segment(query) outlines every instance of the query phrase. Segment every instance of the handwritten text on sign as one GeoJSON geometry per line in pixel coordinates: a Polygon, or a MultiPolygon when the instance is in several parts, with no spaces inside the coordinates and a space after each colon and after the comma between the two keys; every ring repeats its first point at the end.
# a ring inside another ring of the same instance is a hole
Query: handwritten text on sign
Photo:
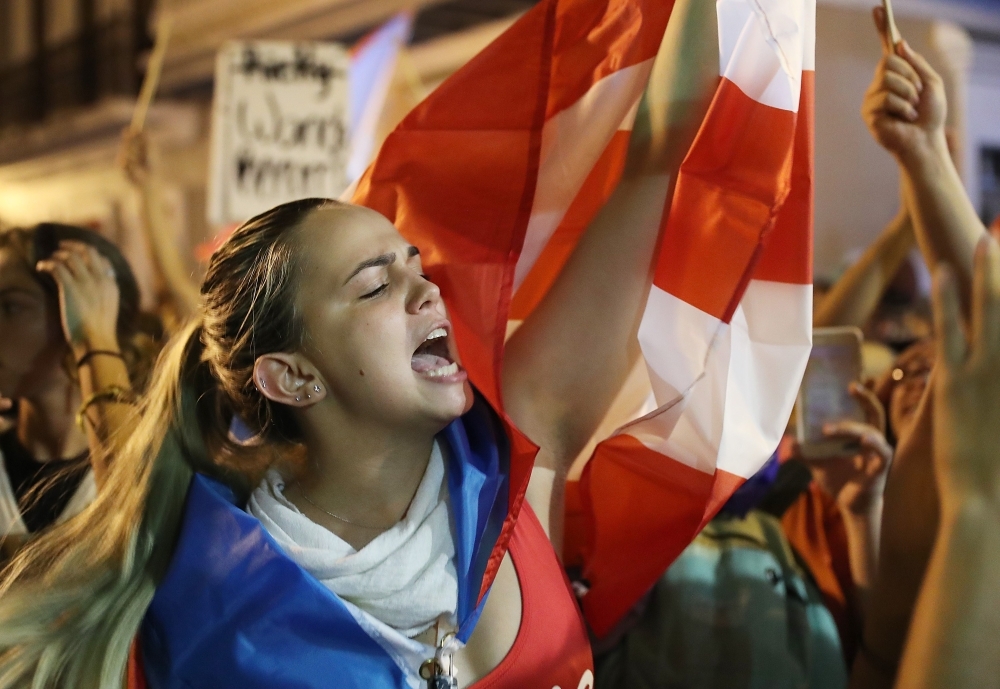
{"type": "Polygon", "coordinates": [[[213,223],[241,222],[280,203],[301,198],[338,196],[344,188],[348,148],[347,77],[348,57],[346,51],[336,44],[258,41],[229,43],[218,53],[213,124],[209,215],[213,223]]]}

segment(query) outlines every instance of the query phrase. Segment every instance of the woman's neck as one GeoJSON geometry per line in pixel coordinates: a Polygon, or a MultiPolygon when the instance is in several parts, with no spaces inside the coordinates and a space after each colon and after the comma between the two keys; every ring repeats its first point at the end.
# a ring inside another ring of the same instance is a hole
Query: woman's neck
{"type": "Polygon", "coordinates": [[[334,514],[349,523],[389,527],[403,518],[426,471],[434,440],[433,433],[393,433],[369,429],[365,432],[336,431],[330,426],[324,426],[322,432],[306,433],[307,467],[292,487],[291,499],[296,503],[299,496],[305,496],[309,505],[334,514]]]}
{"type": "Polygon", "coordinates": [[[19,399],[18,408],[17,434],[20,442],[36,460],[41,462],[76,457],[88,449],[87,435],[75,424],[75,417],[81,403],[79,388],[68,379],[64,384],[51,386],[41,394],[19,399]]]}

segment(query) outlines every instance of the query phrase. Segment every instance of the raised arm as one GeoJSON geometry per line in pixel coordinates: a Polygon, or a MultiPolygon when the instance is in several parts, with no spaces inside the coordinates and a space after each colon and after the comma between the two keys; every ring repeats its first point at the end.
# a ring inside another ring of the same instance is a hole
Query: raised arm
{"type": "Polygon", "coordinates": [[[876,240],[863,254],[838,280],[817,306],[814,318],[814,327],[847,326],[863,327],[874,312],[886,289],[893,280],[914,244],[913,224],[905,206],[890,222],[876,240]]]}
{"type": "Polygon", "coordinates": [[[154,151],[145,133],[127,129],[123,135],[120,157],[120,164],[138,193],[142,228],[151,248],[155,263],[171,299],[182,317],[194,314],[201,299],[198,286],[186,269],[172,239],[173,231],[164,212],[160,183],[155,171],[156,166],[154,151]]]}
{"type": "MultiPolygon", "coordinates": [[[[660,221],[675,174],[710,103],[685,94],[713,93],[718,76],[717,60],[684,60],[704,66],[684,74],[684,79],[672,78],[671,69],[679,63],[662,49],[632,132],[623,178],[612,196],[591,222],[548,294],[506,344],[503,385],[506,408],[516,424],[542,449],[535,466],[555,471],[553,498],[548,510],[553,517],[552,537],[559,551],[559,521],[562,517],[561,490],[567,468],[594,433],[639,356],[637,333],[652,278],[653,258],[659,234],[660,221]]],[[[714,23],[714,3],[691,4],[699,11],[709,12],[714,23]]],[[[686,49],[716,50],[714,46],[691,48],[686,49]]]]}
{"type": "Polygon", "coordinates": [[[884,55],[877,68],[875,77],[865,97],[862,114],[874,138],[895,157],[900,167],[904,196],[912,218],[917,241],[931,270],[941,261],[946,261],[956,273],[963,296],[968,294],[975,247],[986,231],[965,191],[948,149],[944,126],[947,106],[943,81],[920,54],[916,53],[905,41],[893,47],[887,36],[883,11],[877,7],[876,23],[883,41],[884,55]]]}
{"type": "MultiPolygon", "coordinates": [[[[986,233],[964,193],[945,143],[943,122],[946,106],[942,82],[922,58],[905,45],[890,46],[885,36],[884,15],[877,9],[875,18],[886,49],[866,98],[863,113],[875,139],[893,153],[899,163],[919,245],[930,266],[946,261],[953,266],[958,294],[967,305],[975,246],[986,233]]],[[[853,689],[868,689],[892,687],[918,594],[938,530],[939,498],[933,468],[935,400],[925,395],[909,432],[901,438],[885,492],[879,568],[873,591],[870,614],[865,625],[863,652],[859,654],[852,678],[853,689]]]]}
{"type": "Polygon", "coordinates": [[[934,462],[940,499],[940,527],[916,606],[896,686],[909,689],[960,689],[995,685],[1000,674],[1000,658],[995,647],[1000,628],[1000,436],[995,429],[1000,416],[1000,248],[992,238],[983,242],[977,256],[972,299],[970,336],[967,342],[961,321],[958,291],[950,271],[939,271],[935,293],[935,308],[939,366],[933,392],[935,399],[934,436],[934,462]]]}
{"type": "Polygon", "coordinates": [[[86,429],[95,481],[100,488],[107,473],[108,441],[134,421],[132,406],[123,403],[131,393],[131,383],[116,334],[119,308],[119,292],[111,263],[94,248],[76,241],[63,241],[50,258],[39,262],[37,269],[51,275],[58,287],[61,317],[64,334],[77,364],[83,406],[80,419],[86,429]]]}

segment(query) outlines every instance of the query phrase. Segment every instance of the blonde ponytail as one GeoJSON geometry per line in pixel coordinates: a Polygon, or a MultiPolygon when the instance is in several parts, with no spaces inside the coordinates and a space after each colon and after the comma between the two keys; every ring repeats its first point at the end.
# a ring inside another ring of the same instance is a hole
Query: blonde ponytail
{"type": "Polygon", "coordinates": [[[195,409],[198,398],[207,391],[195,389],[201,364],[200,327],[192,323],[169,343],[159,361],[153,381],[141,407],[137,425],[119,444],[106,484],[93,504],[77,517],[55,527],[31,543],[10,564],[0,580],[0,687],[17,686],[118,689],[122,684],[130,647],[159,581],[167,568],[180,523],[186,494],[195,467],[207,467],[208,460],[195,409]]]}
{"type": "Polygon", "coordinates": [[[312,210],[341,205],[325,199],[304,199],[273,208],[240,226],[212,258],[202,288],[202,316],[172,339],[161,355],[138,412],[137,423],[107,443],[108,476],[95,502],[78,516],[52,528],[23,549],[0,577],[0,689],[13,686],[76,689],[118,689],[122,684],[130,648],[158,584],[169,565],[181,523],[187,491],[195,471],[207,473],[227,484],[244,499],[280,446],[296,442],[298,430],[290,410],[259,395],[252,379],[253,364],[260,354],[292,350],[301,345],[302,329],[295,310],[296,247],[294,230],[312,210]],[[249,449],[233,442],[228,433],[232,417],[238,416],[257,433],[259,449],[249,449]]]}

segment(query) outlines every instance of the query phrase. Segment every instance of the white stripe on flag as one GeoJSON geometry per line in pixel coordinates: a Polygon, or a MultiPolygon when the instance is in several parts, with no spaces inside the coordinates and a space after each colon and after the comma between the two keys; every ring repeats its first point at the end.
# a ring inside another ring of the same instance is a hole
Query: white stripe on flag
{"type": "Polygon", "coordinates": [[[731,323],[728,335],[730,340],[727,393],[721,438],[719,442],[717,467],[746,478],[752,476],[778,445],[793,407],[798,386],[794,383],[801,380],[811,347],[811,286],[756,280],[751,280],[731,323]]]}
{"type": "Polygon", "coordinates": [[[623,128],[630,128],[653,63],[653,59],[616,71],[597,82],[573,105],[551,117],[544,126],[536,192],[522,251],[515,270],[514,286],[515,292],[528,274],[554,232],[558,227],[588,175],[616,132],[623,128]]]}
{"type": "Polygon", "coordinates": [[[719,468],[748,479],[776,448],[795,399],[796,387],[788,382],[801,379],[811,344],[810,318],[802,318],[811,311],[811,286],[752,280],[729,325],[654,286],[639,334],[659,410],[620,430],[638,439],[650,449],[709,474],[719,468]]]}
{"type": "Polygon", "coordinates": [[[719,17],[720,74],[736,84],[746,95],[763,104],[794,112],[798,110],[805,48],[807,43],[814,43],[814,37],[809,36],[808,2],[800,0],[719,0],[717,4],[719,17]]]}
{"type": "Polygon", "coordinates": [[[803,71],[815,71],[815,65],[816,5],[815,0],[806,0],[804,4],[804,17],[805,25],[803,33],[803,62],[802,67],[803,71]]]}

